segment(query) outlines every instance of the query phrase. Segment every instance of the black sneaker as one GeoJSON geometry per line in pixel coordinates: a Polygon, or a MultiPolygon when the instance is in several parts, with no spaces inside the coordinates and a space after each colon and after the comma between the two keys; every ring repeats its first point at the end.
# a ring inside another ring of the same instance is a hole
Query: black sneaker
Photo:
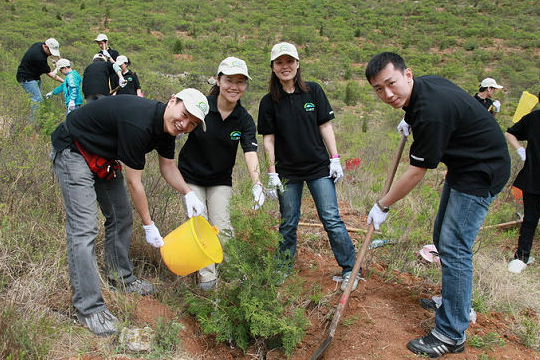
{"type": "Polygon", "coordinates": [[[430,333],[428,335],[409,341],[407,345],[407,348],[414,353],[420,355],[426,355],[430,358],[437,358],[447,353],[458,353],[463,352],[465,347],[465,343],[457,345],[453,345],[447,344],[443,342],[430,333]]]}
{"type": "Polygon", "coordinates": [[[437,310],[436,302],[434,300],[423,298],[425,299],[420,299],[420,306],[426,310],[435,311],[437,310]]]}

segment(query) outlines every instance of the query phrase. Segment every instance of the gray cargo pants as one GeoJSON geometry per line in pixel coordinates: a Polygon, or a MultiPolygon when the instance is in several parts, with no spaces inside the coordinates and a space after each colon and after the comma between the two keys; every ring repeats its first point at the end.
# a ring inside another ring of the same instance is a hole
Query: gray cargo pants
{"type": "Polygon", "coordinates": [[[128,257],[132,234],[132,213],[122,174],[111,180],[98,179],[90,170],[84,159],[80,154],[69,149],[59,152],[52,150],[51,155],[54,170],[62,193],[66,216],[67,247],[70,281],[73,293],[73,304],[80,314],[86,316],[106,309],[101,292],[99,275],[95,258],[94,244],[98,233],[98,202],[105,219],[105,260],[107,277],[129,283],[137,279],[133,275],[133,266],[128,257]]]}

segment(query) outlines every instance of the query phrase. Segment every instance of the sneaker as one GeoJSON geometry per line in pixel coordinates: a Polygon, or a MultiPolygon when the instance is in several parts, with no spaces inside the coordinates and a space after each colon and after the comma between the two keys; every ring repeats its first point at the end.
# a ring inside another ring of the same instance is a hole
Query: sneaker
{"type": "Polygon", "coordinates": [[[200,281],[198,285],[199,289],[200,289],[204,291],[208,291],[212,290],[215,286],[217,282],[217,278],[212,280],[201,282],[200,281]]]}
{"type": "MultiPolygon", "coordinates": [[[[341,290],[344,291],[345,291],[346,288],[350,278],[351,272],[345,272],[347,273],[343,274],[342,279],[341,290]]],[[[354,291],[357,287],[359,281],[361,277],[362,271],[362,269],[361,268],[355,279],[351,291],[354,291]]]]}
{"type": "Polygon", "coordinates": [[[122,292],[131,293],[137,293],[143,296],[145,296],[151,294],[155,292],[155,287],[150,283],[144,280],[140,279],[136,279],[136,280],[128,284],[126,284],[120,288],[122,292]]]}
{"type": "Polygon", "coordinates": [[[428,335],[412,340],[407,343],[407,348],[414,353],[418,355],[426,355],[430,358],[437,358],[447,353],[458,353],[463,352],[465,347],[465,343],[457,345],[453,345],[447,344],[443,342],[430,333],[428,335]]]}
{"type": "Polygon", "coordinates": [[[527,266],[523,261],[518,259],[513,259],[508,265],[508,271],[512,273],[518,274],[522,272],[527,266]]]}
{"type": "Polygon", "coordinates": [[[437,306],[436,302],[432,299],[422,298],[424,299],[420,299],[420,306],[426,310],[435,311],[437,310],[437,306]]]}
{"type": "Polygon", "coordinates": [[[77,318],[80,323],[84,326],[88,328],[95,334],[99,336],[108,336],[113,334],[117,332],[117,327],[118,319],[113,315],[107,309],[100,312],[95,313],[87,316],[82,315],[77,310],[77,318]]]}

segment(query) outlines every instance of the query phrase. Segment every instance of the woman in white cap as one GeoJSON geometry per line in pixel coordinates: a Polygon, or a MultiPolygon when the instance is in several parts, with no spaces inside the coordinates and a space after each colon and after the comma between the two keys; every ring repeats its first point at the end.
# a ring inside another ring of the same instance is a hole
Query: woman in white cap
{"type": "MultiPolygon", "coordinates": [[[[220,231],[222,241],[226,241],[227,237],[231,236],[233,231],[230,219],[229,206],[232,189],[232,171],[235,164],[237,150],[239,143],[242,148],[250,177],[253,183],[252,192],[254,199],[254,209],[258,209],[264,202],[264,195],[262,185],[259,181],[259,168],[257,154],[257,145],[255,124],[252,117],[241,104],[240,100],[247,88],[249,77],[247,65],[243,60],[233,57],[228,57],[220,63],[217,71],[216,82],[207,97],[210,109],[205,118],[206,126],[206,133],[199,128],[190,133],[186,142],[179,154],[178,167],[189,186],[206,205],[207,209],[205,216],[211,224],[217,227],[220,231]]],[[[204,290],[211,290],[216,283],[217,277],[215,265],[211,265],[199,271],[199,287],[204,290]]]]}
{"type": "Polygon", "coordinates": [[[144,97],[142,92],[140,83],[137,74],[129,69],[130,62],[127,56],[119,55],[115,63],[121,68],[122,73],[123,77],[127,83],[124,87],[119,89],[116,94],[127,94],[136,95],[142,97],[144,97]]]}
{"type": "Polygon", "coordinates": [[[56,70],[65,76],[64,82],[50,92],[45,95],[48,100],[52,95],[56,95],[63,92],[66,108],[66,115],[72,111],[82,106],[83,100],[81,89],[82,78],[78,72],[71,67],[71,62],[67,59],[61,58],[56,63],[56,70]]]}
{"type": "MultiPolygon", "coordinates": [[[[355,249],[339,213],[335,185],[343,176],[331,121],[334,117],[333,111],[322,88],[316,82],[306,82],[302,80],[297,49],[293,44],[284,42],[273,45],[270,58],[271,76],[269,84],[269,93],[262,98],[259,109],[258,131],[263,137],[263,143],[269,165],[268,172],[269,177],[268,196],[279,199],[281,222],[279,230],[283,238],[279,247],[280,252],[292,262],[296,251],[297,232],[304,181],[310,190],[320,218],[328,235],[335,258],[342,269],[342,289],[346,288],[355,260],[355,249]]],[[[353,290],[360,278],[356,276],[353,290]]],[[[284,275],[288,275],[288,268],[284,275]]]]}

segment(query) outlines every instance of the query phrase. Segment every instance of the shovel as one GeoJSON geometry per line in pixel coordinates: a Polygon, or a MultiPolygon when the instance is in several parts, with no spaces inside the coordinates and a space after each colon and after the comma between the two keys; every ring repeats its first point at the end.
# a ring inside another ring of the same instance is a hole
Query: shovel
{"type": "MultiPolygon", "coordinates": [[[[350,275],[348,283],[341,297],[330,326],[328,335],[325,339],[319,346],[310,358],[310,360],[319,360],[333,339],[335,332],[344,309],[348,302],[349,296],[353,286],[354,281],[364,260],[365,255],[373,237],[374,229],[373,224],[371,224],[368,229],[365,239],[362,245],[350,275]]],[[[399,163],[407,138],[407,137],[402,134],[399,145],[387,174],[387,177],[383,192],[383,196],[389,191],[399,163]]]]}

